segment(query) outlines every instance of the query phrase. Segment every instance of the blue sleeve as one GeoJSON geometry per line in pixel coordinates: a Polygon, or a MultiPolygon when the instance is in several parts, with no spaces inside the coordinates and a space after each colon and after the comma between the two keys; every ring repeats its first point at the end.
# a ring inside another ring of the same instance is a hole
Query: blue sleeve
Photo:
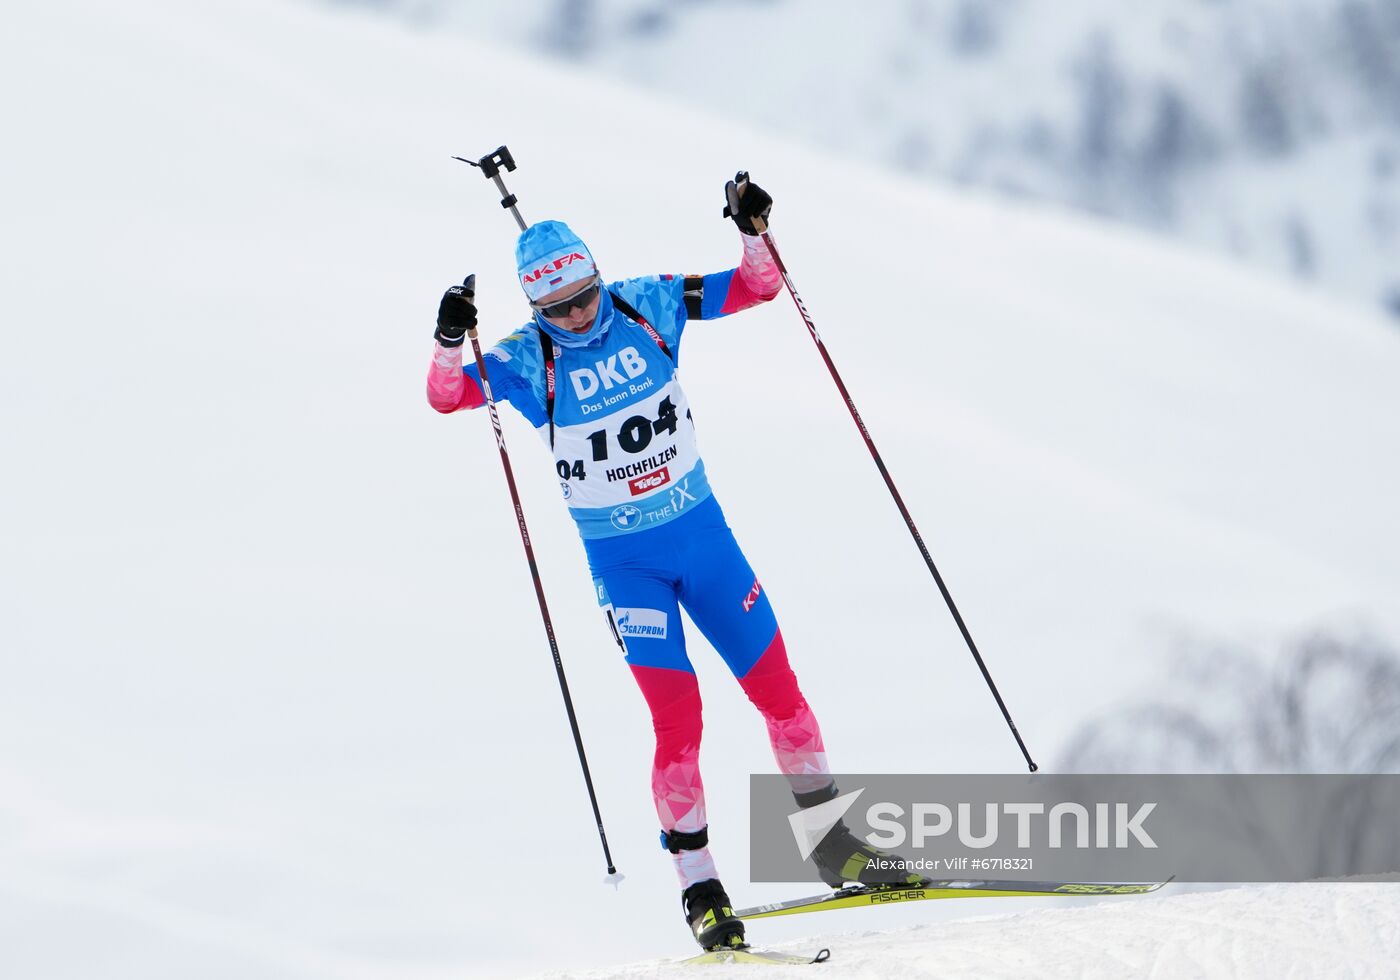
{"type": "Polygon", "coordinates": [[[661,336],[678,359],[681,336],[687,318],[684,300],[684,277],[665,275],[658,275],[619,281],[609,285],[610,290],[635,308],[661,336]]]}
{"type": "MultiPolygon", "coordinates": [[[[528,326],[506,337],[483,356],[494,399],[508,401],[535,428],[548,423],[546,407],[542,350],[536,332],[532,327],[528,326]]],[[[480,375],[474,360],[463,365],[464,374],[480,387],[480,375]]]]}
{"type": "Polygon", "coordinates": [[[713,319],[728,315],[723,309],[728,297],[730,285],[737,269],[731,269],[726,271],[703,276],[703,289],[700,319],[705,320],[713,319]]]}
{"type": "Polygon", "coordinates": [[[725,316],[734,311],[725,309],[736,268],[721,272],[700,276],[661,275],[621,281],[611,284],[609,288],[635,307],[651,323],[674,350],[678,350],[681,334],[689,318],[686,300],[686,279],[701,279],[700,319],[709,320],[725,316]]]}

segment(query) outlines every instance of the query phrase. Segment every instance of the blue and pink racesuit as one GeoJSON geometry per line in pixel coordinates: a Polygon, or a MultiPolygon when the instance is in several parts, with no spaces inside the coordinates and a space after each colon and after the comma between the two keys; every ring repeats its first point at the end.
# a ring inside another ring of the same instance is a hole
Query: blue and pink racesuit
{"type": "MultiPolygon", "coordinates": [[[[701,700],[678,614],[681,605],[728,666],[765,721],[778,767],[789,776],[795,792],[813,792],[831,783],[819,727],[797,684],[770,601],[730,531],[708,481],[677,369],[682,332],[689,321],[715,319],[768,301],[780,288],[780,276],[762,238],[743,235],[743,260],[737,268],[705,276],[660,275],[611,282],[600,295],[598,315],[586,334],[569,333],[538,315],[484,355],[493,396],[510,402],[536,429],[553,454],[555,476],[582,537],[600,606],[651,711],[656,740],[651,790],[666,841],[686,840],[689,848],[670,846],[683,887],[718,876],[707,846],[707,819],[698,759],[702,731],[701,700]]],[[[523,286],[532,299],[596,274],[587,247],[561,222],[542,222],[523,232],[517,254],[523,286]]],[[[443,414],[484,405],[477,367],[462,364],[462,348],[437,346],[428,378],[428,401],[443,414]]]]}

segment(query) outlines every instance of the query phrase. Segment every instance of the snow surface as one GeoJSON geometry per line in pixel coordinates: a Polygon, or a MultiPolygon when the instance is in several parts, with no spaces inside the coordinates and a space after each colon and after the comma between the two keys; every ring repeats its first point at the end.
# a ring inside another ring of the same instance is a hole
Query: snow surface
{"type": "MultiPolygon", "coordinates": [[[[826,946],[833,956],[824,966],[729,968],[729,974],[812,979],[825,976],[885,980],[956,977],[980,980],[1021,980],[1025,978],[1310,978],[1315,977],[1394,978],[1400,961],[1400,921],[1396,914],[1395,884],[1306,884],[1243,888],[1168,897],[1154,895],[1074,909],[1047,909],[1020,914],[986,916],[892,931],[821,933],[819,938],[784,945],[785,951],[806,955],[826,946]]],[[[697,976],[696,967],[650,962],[597,971],[543,974],[583,978],[677,978],[697,976]]]]}
{"type": "MultiPolygon", "coordinates": [[[[648,792],[649,720],[593,606],[582,554],[534,435],[513,415],[505,426],[623,887],[602,887],[603,866],[485,416],[437,417],[422,400],[432,315],[443,287],[476,271],[486,335],[507,333],[524,309],[511,272],[512,225],[479,175],[447,158],[510,144],[522,168],[510,178],[528,216],[567,218],[612,275],[722,270],[739,257],[733,228],[719,218],[722,181],[743,166],[775,194],[774,228],[788,263],[1030,746],[1048,767],[1079,723],[1161,676],[1164,634],[1181,627],[1248,641],[1357,620],[1399,636],[1400,340],[1380,317],[1106,226],[939,191],[822,157],[639,93],[516,56],[279,1],[53,0],[10,10],[0,41],[3,98],[0,455],[5,461],[0,620],[0,975],[26,978],[467,977],[598,966],[687,951],[671,867],[659,851],[648,792]]],[[[712,481],[768,591],[838,770],[1018,771],[1017,753],[790,303],[690,330],[683,365],[712,481]]],[[[760,720],[698,638],[692,639],[708,709],[705,762],[716,854],[737,901],[770,902],[811,886],[746,884],[746,774],[772,767],[760,720]]],[[[879,929],[987,913],[951,903],[880,913],[879,929]]],[[[764,942],[859,924],[765,923],[764,942]]],[[[1288,941],[1294,921],[1263,928],[1288,941]]]]}

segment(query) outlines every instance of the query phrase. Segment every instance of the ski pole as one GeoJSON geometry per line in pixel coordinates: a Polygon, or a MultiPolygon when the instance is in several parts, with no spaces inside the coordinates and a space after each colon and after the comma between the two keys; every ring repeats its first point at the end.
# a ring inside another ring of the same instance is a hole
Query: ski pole
{"type": "MultiPolygon", "coordinates": [[[[586,786],[607,868],[606,882],[617,886],[625,877],[618,873],[611,855],[598,802],[577,719],[523,510],[478,338],[477,329],[474,325],[467,331],[509,490],[563,700],[586,786]]],[[[515,206],[515,197],[507,192],[497,169],[502,165],[509,171],[516,167],[506,147],[501,148],[477,162],[462,160],[482,169],[488,177],[493,178],[503,194],[503,206],[510,209],[523,230],[526,226],[515,206]]],[[[473,294],[475,276],[471,275],[465,282],[469,295],[473,294]]]]}
{"type": "Polygon", "coordinates": [[[452,158],[481,169],[484,176],[493,181],[500,192],[502,197],[501,204],[503,208],[510,210],[520,230],[525,231],[528,227],[517,207],[518,199],[508,191],[500,174],[500,168],[504,167],[508,173],[516,169],[515,161],[506,146],[502,145],[495,151],[475,161],[456,156],[452,158]]]}
{"type": "MultiPolygon", "coordinates": [[[[1031,772],[1036,772],[1039,767],[1033,760],[985,663],[919,531],[873,441],[805,305],[797,291],[764,219],[754,218],[754,225],[766,244],[789,292],[841,395],[886,485],[945,601],[1031,772]]],[[[742,172],[735,177],[736,193],[741,196],[748,182],[748,173],[742,172]]],[[[738,201],[731,198],[730,209],[737,213],[738,201]]]]}

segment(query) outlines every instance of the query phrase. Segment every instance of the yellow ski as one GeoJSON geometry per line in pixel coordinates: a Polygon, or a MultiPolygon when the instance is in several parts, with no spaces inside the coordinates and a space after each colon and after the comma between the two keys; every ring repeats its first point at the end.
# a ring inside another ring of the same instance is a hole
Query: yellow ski
{"type": "Polygon", "coordinates": [[[1168,882],[1142,883],[945,880],[914,887],[895,885],[853,886],[823,895],[738,910],[735,914],[739,919],[753,919],[828,910],[928,900],[982,897],[1098,896],[1147,894],[1160,888],[1168,882]]]}
{"type": "Polygon", "coordinates": [[[806,956],[756,949],[746,946],[740,946],[709,951],[681,961],[685,964],[713,964],[746,963],[789,965],[805,965],[825,962],[829,957],[829,950],[824,948],[814,956],[806,956]]]}

